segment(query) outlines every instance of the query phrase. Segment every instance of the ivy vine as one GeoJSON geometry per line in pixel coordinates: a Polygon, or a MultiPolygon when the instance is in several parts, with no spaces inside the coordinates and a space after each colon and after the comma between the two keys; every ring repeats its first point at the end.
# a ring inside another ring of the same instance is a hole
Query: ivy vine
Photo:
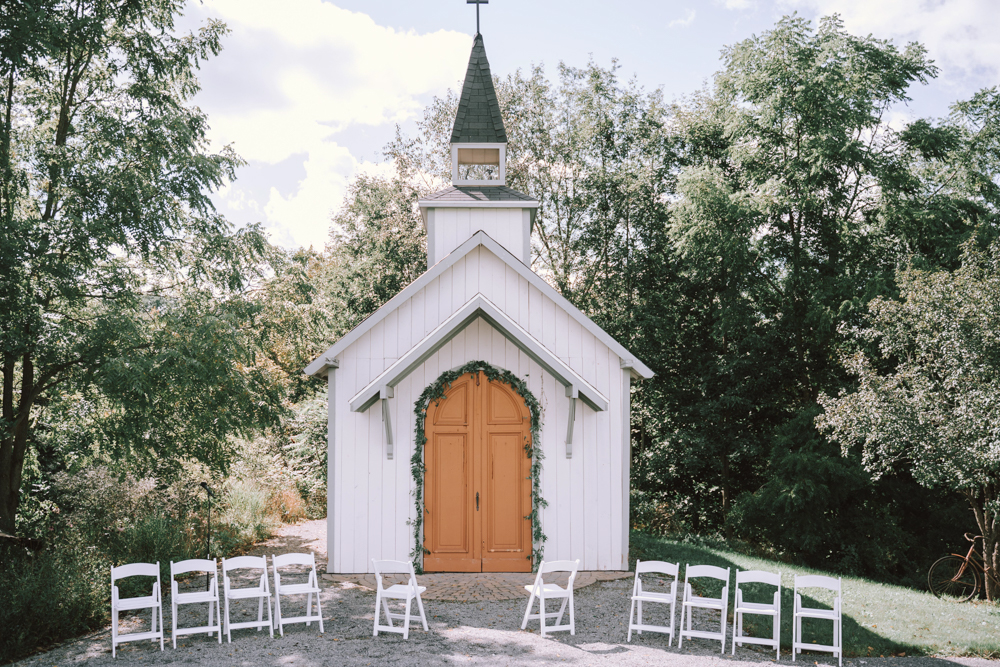
{"type": "Polygon", "coordinates": [[[414,412],[416,417],[414,451],[410,461],[414,487],[416,518],[409,522],[413,527],[414,547],[410,555],[416,567],[422,572],[424,549],[421,538],[424,510],[424,477],[425,469],[423,453],[426,442],[425,423],[427,408],[432,401],[438,401],[445,397],[445,392],[455,380],[467,373],[482,371],[489,382],[500,381],[509,385],[523,398],[531,414],[530,422],[531,440],[524,443],[525,451],[531,460],[532,536],[533,548],[532,571],[536,570],[543,557],[546,537],[541,527],[540,510],[549,504],[542,496],[540,488],[543,454],[540,444],[541,406],[522,379],[509,371],[498,368],[484,361],[472,361],[456,369],[444,372],[422,392],[415,404],[414,412]]]}

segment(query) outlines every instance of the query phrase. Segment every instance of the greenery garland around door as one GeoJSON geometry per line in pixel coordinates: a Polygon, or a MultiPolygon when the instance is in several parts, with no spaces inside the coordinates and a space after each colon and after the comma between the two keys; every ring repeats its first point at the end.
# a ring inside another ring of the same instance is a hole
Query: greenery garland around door
{"type": "Polygon", "coordinates": [[[544,456],[540,443],[541,406],[522,379],[507,370],[500,369],[484,361],[472,361],[457,369],[444,372],[424,390],[416,402],[414,410],[416,416],[414,453],[411,458],[411,473],[413,477],[416,515],[414,520],[409,523],[413,526],[414,546],[410,556],[422,574],[424,549],[421,537],[424,512],[424,479],[425,469],[423,453],[427,439],[425,433],[425,419],[428,405],[445,397],[445,392],[452,382],[467,373],[483,371],[488,381],[501,381],[511,386],[524,400],[531,413],[531,441],[525,443],[525,451],[531,459],[532,509],[531,513],[533,550],[532,568],[535,572],[543,557],[546,536],[541,528],[540,510],[548,505],[540,492],[540,478],[544,456]]]}

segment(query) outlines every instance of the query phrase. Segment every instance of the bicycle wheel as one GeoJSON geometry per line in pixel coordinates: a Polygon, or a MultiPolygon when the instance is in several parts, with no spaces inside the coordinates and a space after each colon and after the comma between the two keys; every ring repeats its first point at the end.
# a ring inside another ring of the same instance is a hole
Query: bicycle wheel
{"type": "Polygon", "coordinates": [[[976,596],[980,583],[978,574],[973,566],[960,556],[950,555],[941,558],[932,565],[928,573],[928,585],[931,592],[937,597],[962,602],[970,600],[976,596]]]}

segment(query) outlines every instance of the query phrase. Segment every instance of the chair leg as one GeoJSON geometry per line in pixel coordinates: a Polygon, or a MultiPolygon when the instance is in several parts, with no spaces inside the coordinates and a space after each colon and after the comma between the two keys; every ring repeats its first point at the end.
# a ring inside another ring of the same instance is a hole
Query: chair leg
{"type": "Polygon", "coordinates": [[[418,592],[416,598],[417,604],[421,619],[423,628],[425,632],[429,631],[421,598],[418,592]]]}
{"type": "Polygon", "coordinates": [[[636,608],[636,602],[634,597],[631,602],[629,620],[628,622],[629,626],[628,630],[627,641],[631,641],[633,622],[634,617],[636,608]]]}
{"type": "Polygon", "coordinates": [[[273,627],[274,621],[272,615],[272,608],[270,596],[266,597],[266,603],[268,614],[268,627],[271,639],[274,637],[273,627]]]}
{"type": "MultiPolygon", "coordinates": [[[[274,609],[275,619],[274,623],[279,631],[281,636],[283,637],[283,617],[280,602],[280,594],[276,592],[275,597],[274,609]]],[[[309,612],[309,608],[307,605],[307,616],[309,612]]]]}
{"type": "Polygon", "coordinates": [[[408,633],[409,629],[411,612],[412,602],[412,597],[408,596],[405,602],[405,608],[404,619],[403,634],[404,640],[408,639],[408,633]]]}
{"type": "Polygon", "coordinates": [[[375,608],[375,616],[373,631],[373,637],[377,637],[378,635],[379,616],[381,612],[380,613],[381,594],[377,593],[375,608]]]}
{"type": "Polygon", "coordinates": [[[721,624],[720,622],[722,639],[721,642],[721,654],[725,655],[724,654],[725,645],[726,641],[726,624],[727,608],[724,606],[721,611],[721,624]]]}
{"type": "Polygon", "coordinates": [[[573,592],[574,591],[570,590],[569,602],[570,624],[570,634],[575,636],[575,625],[574,602],[573,592]]]}
{"type": "Polygon", "coordinates": [[[229,599],[227,596],[225,601],[226,619],[226,629],[227,639],[228,643],[231,643],[231,629],[230,608],[229,599]]]}
{"type": "Polygon", "coordinates": [[[545,598],[542,594],[539,598],[539,606],[540,628],[540,634],[542,637],[546,637],[545,628],[546,630],[545,621],[545,616],[546,612],[545,605],[545,598]]]}
{"type": "Polygon", "coordinates": [[[740,633],[741,623],[740,623],[742,614],[740,611],[736,611],[734,615],[733,632],[732,642],[731,655],[735,655],[735,650],[740,633]]]}
{"type": "Polygon", "coordinates": [[[672,641],[674,637],[675,621],[675,603],[673,598],[672,598],[669,606],[670,610],[669,612],[670,616],[669,620],[668,647],[672,647],[672,641]]]}
{"type": "Polygon", "coordinates": [[[217,622],[217,628],[218,642],[221,646],[222,640],[222,632],[223,620],[220,606],[220,602],[217,597],[215,601],[216,608],[217,622]]]}
{"type": "Polygon", "coordinates": [[[164,633],[165,624],[164,620],[162,616],[163,612],[162,601],[161,599],[158,609],[159,613],[160,641],[161,653],[164,649],[164,633]]]}
{"type": "MultiPolygon", "coordinates": [[[[173,649],[177,649],[177,606],[172,597],[171,605],[172,617],[172,641],[173,649]]],[[[211,618],[211,604],[209,607],[209,617],[211,618]]],[[[208,625],[212,625],[210,620],[208,625]]]]}
{"type": "MultiPolygon", "coordinates": [[[[638,620],[637,624],[640,625],[644,624],[643,617],[643,603],[641,600],[637,602],[638,608],[638,620]]],[[[637,628],[637,632],[640,636],[642,634],[642,630],[637,628]]]]}
{"type": "Polygon", "coordinates": [[[524,630],[529,619],[530,612],[533,606],[535,598],[535,594],[531,592],[529,600],[522,622],[521,629],[524,630]]]}
{"type": "Polygon", "coordinates": [[[383,609],[385,614],[387,625],[390,627],[395,627],[392,618],[390,614],[390,609],[388,605],[388,601],[384,596],[381,600],[383,609]]]}
{"type": "MultiPolygon", "coordinates": [[[[211,628],[213,627],[213,609],[212,604],[213,603],[209,602],[208,615],[208,627],[211,628]]],[[[214,632],[210,629],[206,634],[211,637],[214,632]]]]}
{"type": "Polygon", "coordinates": [[[792,661],[794,662],[796,659],[798,641],[799,625],[800,618],[797,614],[793,614],[793,625],[792,630],[793,634],[792,655],[792,661]]]}
{"type": "Polygon", "coordinates": [[[318,615],[319,629],[321,634],[324,634],[323,615],[322,609],[321,607],[320,594],[316,593],[316,607],[318,615]]]}
{"type": "Polygon", "coordinates": [[[564,598],[559,610],[555,625],[557,626],[562,625],[562,620],[569,601],[568,597],[564,598]]]}

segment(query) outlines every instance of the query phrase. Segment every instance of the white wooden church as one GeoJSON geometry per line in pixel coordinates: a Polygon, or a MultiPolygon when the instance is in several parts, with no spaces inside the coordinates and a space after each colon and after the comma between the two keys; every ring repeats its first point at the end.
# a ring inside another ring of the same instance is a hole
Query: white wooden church
{"type": "Polygon", "coordinates": [[[339,573],[372,572],[372,558],[408,560],[416,553],[425,571],[530,571],[542,547],[545,559],[579,559],[583,570],[624,570],[628,565],[630,466],[630,385],[633,380],[652,378],[653,372],[531,270],[531,231],[540,202],[505,186],[506,136],[481,35],[476,34],[451,139],[452,185],[418,202],[427,236],[428,270],[309,365],[305,372],[328,378],[328,572],[339,573]],[[424,445],[420,448],[416,409],[426,388],[438,384],[441,375],[477,361],[487,365],[460,375],[422,409],[424,445]],[[532,479],[547,504],[533,516],[532,479]],[[542,450],[541,471],[532,473],[532,447],[542,450]],[[530,405],[539,408],[537,435],[532,434],[530,405]],[[424,464],[411,471],[411,457],[419,450],[424,464]],[[497,380],[497,371],[513,374],[519,382],[497,380]],[[532,540],[542,533],[544,545],[532,540]]]}

